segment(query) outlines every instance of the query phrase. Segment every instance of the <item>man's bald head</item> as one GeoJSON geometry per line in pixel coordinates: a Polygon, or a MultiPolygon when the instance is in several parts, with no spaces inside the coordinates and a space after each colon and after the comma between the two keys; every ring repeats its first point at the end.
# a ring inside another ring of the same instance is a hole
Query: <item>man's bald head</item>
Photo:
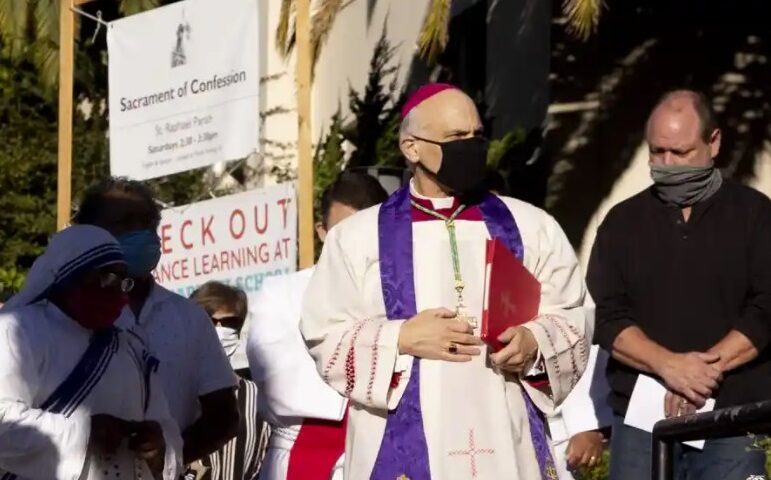
{"type": "Polygon", "coordinates": [[[442,157],[440,143],[472,137],[482,133],[482,126],[480,118],[473,100],[461,90],[453,88],[440,91],[412,108],[403,120],[400,131],[400,148],[412,168],[420,161],[428,169],[435,172],[439,169],[442,157]]]}
{"type": "Polygon", "coordinates": [[[704,166],[709,165],[718,154],[720,145],[720,133],[712,110],[708,100],[704,95],[690,90],[677,90],[664,95],[654,108],[648,120],[646,130],[646,139],[649,145],[650,163],[662,165],[681,165],[704,166]]]}
{"type": "Polygon", "coordinates": [[[699,120],[701,136],[704,141],[709,141],[711,135],[718,127],[716,116],[708,98],[702,93],[690,90],[676,90],[667,93],[662,96],[657,103],[652,112],[649,119],[649,124],[657,114],[671,113],[676,112],[688,114],[695,113],[699,120]]]}

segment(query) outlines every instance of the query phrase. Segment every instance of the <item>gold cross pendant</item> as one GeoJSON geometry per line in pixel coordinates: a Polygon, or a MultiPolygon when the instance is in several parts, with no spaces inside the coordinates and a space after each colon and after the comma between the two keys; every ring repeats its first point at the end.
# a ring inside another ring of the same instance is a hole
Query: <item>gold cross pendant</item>
{"type": "Polygon", "coordinates": [[[467,315],[464,306],[459,306],[456,310],[456,320],[461,321],[465,321],[474,328],[478,328],[477,318],[467,315]]]}
{"type": "Polygon", "coordinates": [[[473,328],[477,328],[478,326],[477,317],[465,316],[466,315],[459,317],[459,320],[465,321],[473,328]]]}
{"type": "Polygon", "coordinates": [[[398,479],[395,480],[411,480],[405,475],[403,474],[396,478],[398,479]]]}

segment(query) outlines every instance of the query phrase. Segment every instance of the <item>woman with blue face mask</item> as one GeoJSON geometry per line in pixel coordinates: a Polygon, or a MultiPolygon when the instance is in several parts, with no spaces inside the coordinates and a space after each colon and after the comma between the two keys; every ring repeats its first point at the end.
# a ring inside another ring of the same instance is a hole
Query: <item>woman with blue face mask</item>
{"type": "MultiPolygon", "coordinates": [[[[217,480],[236,480],[236,476],[227,477],[224,472],[244,472],[237,480],[250,480],[257,477],[265,452],[269,435],[269,425],[256,415],[257,397],[257,386],[248,379],[248,369],[236,372],[240,375],[237,393],[240,416],[239,434],[229,444],[191,468],[195,471],[204,471],[203,476],[189,474],[191,478],[217,480]],[[220,465],[220,476],[215,477],[210,465],[220,465]]],[[[215,327],[222,346],[229,359],[239,347],[241,333],[248,311],[246,294],[242,290],[217,282],[208,282],[191,294],[191,299],[200,305],[206,311],[215,327]]]]}

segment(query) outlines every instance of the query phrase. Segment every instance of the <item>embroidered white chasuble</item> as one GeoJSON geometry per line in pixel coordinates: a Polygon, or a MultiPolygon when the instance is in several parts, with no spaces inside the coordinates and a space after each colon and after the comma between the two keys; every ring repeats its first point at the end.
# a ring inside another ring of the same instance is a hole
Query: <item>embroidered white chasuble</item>
{"type": "MultiPolygon", "coordinates": [[[[583,373],[588,356],[594,311],[574,252],[556,221],[544,212],[522,201],[501,197],[517,223],[524,246],[524,266],[543,284],[539,316],[526,325],[535,336],[552,391],[550,396],[511,376],[505,376],[489,367],[488,350],[468,363],[420,360],[420,397],[431,475],[436,480],[490,479],[533,480],[541,476],[532,443],[522,391],[523,387],[541,411],[549,414],[567,395],[583,373]]],[[[381,285],[378,246],[378,206],[347,219],[331,230],[305,298],[301,328],[321,375],[333,388],[351,399],[346,450],[345,478],[352,480],[369,479],[385,430],[387,410],[396,407],[408,383],[413,357],[398,354],[397,339],[403,320],[387,320],[381,285]]],[[[453,310],[457,304],[449,238],[443,221],[412,222],[413,258],[417,311],[441,307],[453,310]]],[[[485,269],[485,245],[489,235],[483,221],[456,220],[456,231],[462,276],[465,283],[464,298],[468,314],[481,320],[485,269]]],[[[449,208],[453,199],[433,199],[434,209],[449,208]]]]}

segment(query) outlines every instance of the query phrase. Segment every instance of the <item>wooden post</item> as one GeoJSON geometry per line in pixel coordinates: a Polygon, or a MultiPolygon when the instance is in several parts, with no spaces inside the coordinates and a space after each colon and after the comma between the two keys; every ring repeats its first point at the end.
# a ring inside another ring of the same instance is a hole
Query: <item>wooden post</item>
{"type": "Polygon", "coordinates": [[[311,128],[311,62],[310,29],[310,0],[296,0],[296,41],[297,61],[296,65],[297,87],[298,135],[299,205],[299,260],[300,268],[307,268],[313,265],[315,259],[314,250],[313,205],[314,201],[313,188],[313,174],[311,128]]]}
{"type": "Polygon", "coordinates": [[[74,56],[74,13],[71,8],[73,0],[60,0],[60,46],[59,59],[60,63],[59,82],[58,142],[57,215],[57,229],[61,230],[69,223],[71,210],[72,140],[73,90],[74,56]]]}
{"type": "Polygon", "coordinates": [[[59,75],[58,147],[57,205],[57,231],[65,228],[69,223],[71,214],[72,162],[72,145],[73,101],[74,93],[73,88],[74,66],[75,14],[72,9],[73,6],[88,3],[94,0],[60,0],[59,75]]]}

